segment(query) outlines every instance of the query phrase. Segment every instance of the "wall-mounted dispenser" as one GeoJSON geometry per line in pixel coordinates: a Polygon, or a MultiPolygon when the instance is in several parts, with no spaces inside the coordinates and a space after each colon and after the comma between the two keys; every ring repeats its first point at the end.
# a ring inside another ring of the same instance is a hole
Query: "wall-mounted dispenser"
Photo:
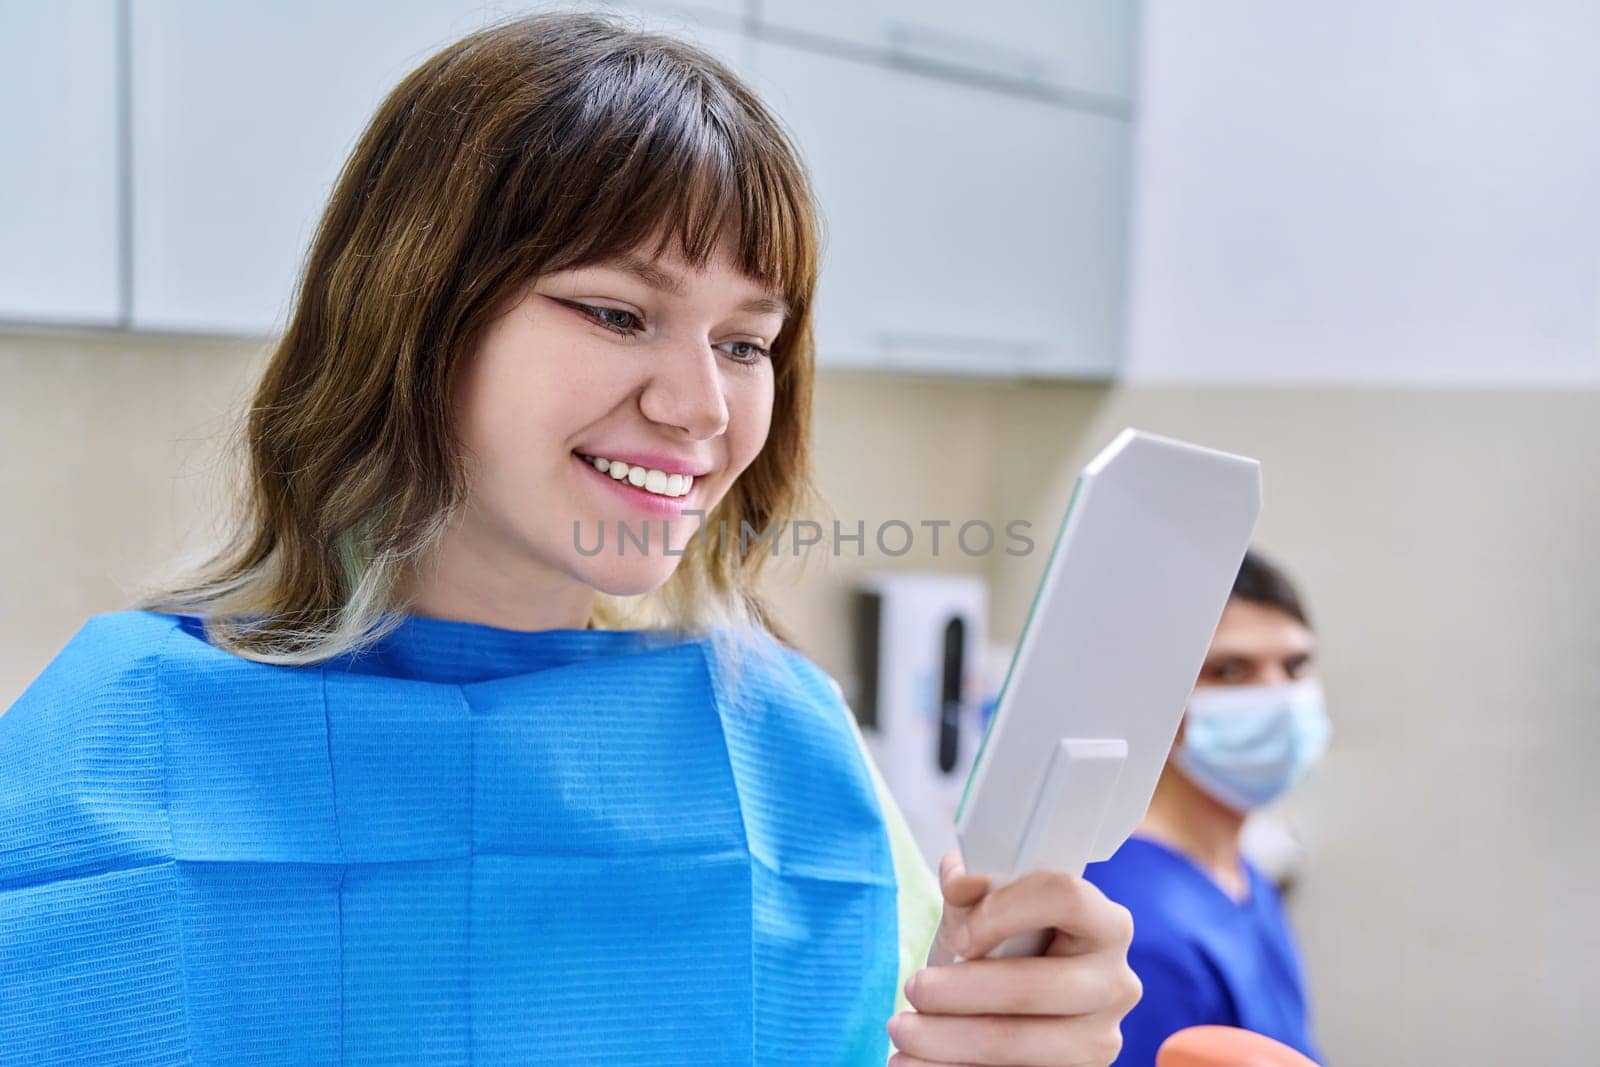
{"type": "Polygon", "coordinates": [[[872,575],[856,590],[856,668],[860,691],[853,705],[869,749],[904,814],[925,858],[935,869],[943,853],[956,846],[954,815],[982,735],[982,667],[986,646],[987,583],[973,576],[904,572],[872,575]]]}

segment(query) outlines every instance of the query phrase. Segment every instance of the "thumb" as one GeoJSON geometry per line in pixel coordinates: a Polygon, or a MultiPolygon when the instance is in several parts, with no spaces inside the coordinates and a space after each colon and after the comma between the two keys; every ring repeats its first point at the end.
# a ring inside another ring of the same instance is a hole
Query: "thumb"
{"type": "Polygon", "coordinates": [[[941,893],[944,899],[943,914],[927,959],[928,965],[938,965],[956,961],[959,957],[953,947],[956,935],[964,926],[968,916],[976,905],[989,891],[989,877],[967,874],[958,850],[951,850],[941,859],[940,870],[941,893]]]}
{"type": "Polygon", "coordinates": [[[940,872],[941,891],[946,902],[947,910],[952,906],[969,911],[990,889],[988,876],[972,875],[967,873],[958,849],[952,849],[941,859],[940,872]]]}

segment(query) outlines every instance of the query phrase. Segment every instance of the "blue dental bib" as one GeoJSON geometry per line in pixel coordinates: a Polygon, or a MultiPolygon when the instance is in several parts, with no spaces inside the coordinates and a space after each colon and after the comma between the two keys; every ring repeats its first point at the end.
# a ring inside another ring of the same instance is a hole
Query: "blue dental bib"
{"type": "Polygon", "coordinates": [[[873,1064],[884,1063],[897,982],[896,880],[881,810],[843,709],[823,672],[793,650],[743,665],[736,686],[705,639],[663,643],[640,631],[518,631],[412,616],[370,650],[310,668],[260,665],[211,646],[194,618],[129,610],[90,618],[0,722],[0,1063],[873,1064]]]}

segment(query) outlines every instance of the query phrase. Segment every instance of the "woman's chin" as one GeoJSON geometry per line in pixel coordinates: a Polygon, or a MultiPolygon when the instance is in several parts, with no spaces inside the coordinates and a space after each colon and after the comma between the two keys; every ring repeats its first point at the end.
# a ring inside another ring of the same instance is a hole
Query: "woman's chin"
{"type": "Polygon", "coordinates": [[[620,597],[633,597],[645,595],[659,589],[673,575],[681,556],[648,556],[581,559],[578,570],[583,581],[600,593],[620,597]]]}

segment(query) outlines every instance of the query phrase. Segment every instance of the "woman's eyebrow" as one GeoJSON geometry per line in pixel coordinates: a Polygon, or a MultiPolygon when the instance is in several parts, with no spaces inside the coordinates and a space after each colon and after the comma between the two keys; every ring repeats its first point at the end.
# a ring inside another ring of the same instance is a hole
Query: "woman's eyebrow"
{"type": "MultiPolygon", "coordinates": [[[[630,254],[604,261],[601,265],[630,275],[650,288],[675,296],[683,294],[683,283],[679,277],[647,260],[630,254]]],[[[790,312],[788,302],[779,297],[769,295],[747,299],[738,306],[737,311],[759,314],[772,313],[787,318],[790,312]]]]}
{"type": "Polygon", "coordinates": [[[631,275],[650,288],[672,295],[681,295],[683,287],[680,279],[672,273],[661,268],[646,260],[630,255],[604,261],[601,265],[631,275]]]}
{"type": "Polygon", "coordinates": [[[789,315],[790,311],[787,301],[777,297],[754,297],[741,303],[738,308],[739,311],[760,314],[772,313],[786,319],[789,315]]]}

